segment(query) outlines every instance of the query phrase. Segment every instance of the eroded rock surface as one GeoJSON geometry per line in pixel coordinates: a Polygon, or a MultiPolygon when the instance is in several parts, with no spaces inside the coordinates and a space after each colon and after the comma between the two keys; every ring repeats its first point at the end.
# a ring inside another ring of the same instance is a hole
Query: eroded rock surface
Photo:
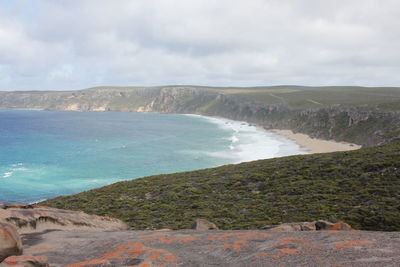
{"type": "Polygon", "coordinates": [[[23,256],[11,256],[4,260],[0,265],[0,267],[47,267],[49,266],[47,257],[45,256],[44,256],[43,256],[21,255],[23,256]]]}
{"type": "Polygon", "coordinates": [[[298,231],[294,232],[261,230],[253,231],[222,231],[218,230],[206,231],[181,230],[164,232],[156,231],[56,231],[23,235],[26,254],[48,256],[50,266],[88,267],[101,266],[183,266],[187,267],[196,266],[227,266],[232,267],[253,266],[350,266],[400,266],[400,232],[334,231],[298,231]]]}
{"type": "Polygon", "coordinates": [[[17,230],[13,225],[5,223],[0,222],[0,262],[4,260],[6,258],[13,255],[18,255],[22,254],[22,245],[20,236],[17,231],[17,230]]]}
{"type": "Polygon", "coordinates": [[[78,229],[91,230],[124,230],[128,229],[127,225],[118,219],[87,214],[82,212],[77,211],[63,210],[41,206],[12,204],[0,203],[0,222],[4,222],[15,225],[19,233],[33,233],[48,230],[74,230],[78,229]]]}

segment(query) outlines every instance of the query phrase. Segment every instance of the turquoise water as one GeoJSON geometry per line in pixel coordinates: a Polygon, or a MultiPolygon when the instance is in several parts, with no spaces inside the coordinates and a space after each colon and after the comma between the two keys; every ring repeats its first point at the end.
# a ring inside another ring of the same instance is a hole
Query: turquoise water
{"type": "Polygon", "coordinates": [[[20,110],[2,110],[0,114],[0,202],[30,203],[56,196],[75,193],[120,181],[156,174],[177,172],[210,167],[268,157],[303,153],[297,145],[292,142],[268,133],[244,123],[196,116],[119,112],[83,112],[20,110]]]}

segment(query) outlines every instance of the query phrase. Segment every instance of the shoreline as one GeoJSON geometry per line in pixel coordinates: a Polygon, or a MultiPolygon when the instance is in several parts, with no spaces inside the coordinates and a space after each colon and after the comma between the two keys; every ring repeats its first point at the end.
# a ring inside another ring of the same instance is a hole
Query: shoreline
{"type": "Polygon", "coordinates": [[[222,129],[231,131],[229,139],[231,143],[230,143],[229,148],[225,149],[220,152],[210,154],[214,154],[225,155],[216,157],[220,157],[234,160],[232,164],[252,161],[257,160],[275,158],[294,155],[307,154],[309,153],[295,142],[285,137],[271,132],[259,125],[239,120],[234,120],[221,117],[200,115],[184,114],[186,116],[202,118],[222,129]]]}
{"type": "Polygon", "coordinates": [[[266,131],[268,131],[287,138],[295,142],[303,149],[312,154],[319,153],[325,153],[343,151],[348,151],[360,149],[363,146],[355,144],[344,142],[339,142],[332,140],[328,140],[313,138],[308,135],[301,133],[295,133],[291,130],[270,129],[266,131]]]}
{"type": "MultiPolygon", "coordinates": [[[[296,143],[304,151],[311,154],[318,153],[325,153],[343,151],[349,151],[359,149],[363,146],[346,142],[340,142],[333,140],[327,140],[323,139],[313,138],[306,134],[300,133],[295,133],[291,130],[273,129],[265,129],[262,125],[250,123],[245,121],[234,120],[226,118],[219,116],[211,116],[199,114],[181,113],[176,113],[174,114],[183,115],[196,116],[205,117],[235,121],[239,122],[243,122],[256,127],[265,131],[271,133],[275,134],[290,140],[296,143]]],[[[3,109],[6,110],[23,110],[42,111],[47,109],[33,108],[20,108],[16,109],[14,108],[12,109],[3,109]]],[[[105,110],[96,109],[92,110],[87,110],[94,112],[109,112],[115,110],[105,110]]],[[[121,111],[124,112],[153,113],[159,113],[157,112],[146,112],[135,110],[130,111],[121,111]]],[[[73,109],[61,109],[58,111],[83,111],[85,110],[73,109]]],[[[159,114],[165,114],[164,112],[159,114]]]]}
{"type": "MultiPolygon", "coordinates": [[[[355,144],[346,142],[340,142],[333,140],[329,140],[314,138],[306,134],[300,133],[295,133],[291,130],[271,129],[267,129],[260,125],[251,123],[244,121],[234,120],[218,116],[211,116],[196,114],[184,114],[182,115],[196,116],[206,118],[222,119],[223,120],[234,121],[240,123],[245,123],[250,126],[253,126],[260,130],[277,135],[284,138],[294,142],[299,146],[301,150],[309,154],[324,153],[336,152],[343,151],[348,151],[360,149],[363,146],[355,144]]],[[[276,158],[281,156],[276,156],[276,158]]]]}

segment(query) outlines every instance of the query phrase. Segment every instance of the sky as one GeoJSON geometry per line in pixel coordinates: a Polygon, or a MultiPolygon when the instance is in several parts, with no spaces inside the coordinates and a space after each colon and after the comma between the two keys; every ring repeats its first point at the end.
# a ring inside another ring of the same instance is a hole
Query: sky
{"type": "Polygon", "coordinates": [[[400,86],[400,1],[394,0],[181,0],[0,0],[0,90],[62,90],[79,89],[102,85],[120,85],[145,86],[166,85],[261,86],[289,84],[318,86],[327,85],[400,86]]]}

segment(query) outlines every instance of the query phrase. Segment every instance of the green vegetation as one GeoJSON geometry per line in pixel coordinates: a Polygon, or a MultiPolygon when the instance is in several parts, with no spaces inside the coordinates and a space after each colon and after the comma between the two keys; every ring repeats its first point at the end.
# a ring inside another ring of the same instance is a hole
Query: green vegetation
{"type": "Polygon", "coordinates": [[[299,86],[274,86],[275,87],[242,88],[229,88],[217,90],[221,93],[225,94],[236,95],[245,99],[270,104],[284,104],[292,108],[297,109],[319,108],[333,105],[352,106],[367,106],[384,105],[387,110],[399,110],[400,105],[391,105],[400,101],[400,88],[394,87],[366,87],[344,86],[311,87],[299,86]]]}
{"type": "Polygon", "coordinates": [[[40,105],[46,107],[56,106],[61,104],[65,104],[65,101],[81,104],[87,104],[90,100],[94,105],[104,102],[111,109],[117,110],[121,109],[126,110],[134,110],[138,107],[148,104],[164,89],[184,88],[189,89],[196,89],[198,91],[239,97],[243,100],[260,102],[266,104],[282,104],[290,108],[302,110],[312,108],[320,108],[334,105],[349,106],[360,106],[372,108],[381,108],[385,110],[397,111],[400,110],[400,87],[367,87],[345,86],[310,87],[304,86],[282,85],[284,86],[254,87],[213,87],[191,86],[170,86],[148,87],[127,86],[125,87],[107,86],[97,87],[76,91],[38,91],[16,92],[0,92],[3,99],[0,99],[0,108],[21,107],[36,105],[40,105]],[[36,98],[41,95],[51,96],[44,99],[36,98]],[[19,96],[15,98],[7,100],[10,95],[19,96]]]}
{"type": "Polygon", "coordinates": [[[153,176],[119,183],[71,196],[60,197],[43,202],[41,204],[59,208],[81,210],[90,213],[115,217],[127,222],[133,229],[188,228],[195,218],[205,218],[215,223],[223,229],[259,229],[267,225],[285,222],[306,221],[319,219],[344,220],[357,229],[392,231],[400,231],[400,143],[393,143],[384,146],[365,148],[356,151],[294,156],[231,165],[190,172],[153,176]]]}

